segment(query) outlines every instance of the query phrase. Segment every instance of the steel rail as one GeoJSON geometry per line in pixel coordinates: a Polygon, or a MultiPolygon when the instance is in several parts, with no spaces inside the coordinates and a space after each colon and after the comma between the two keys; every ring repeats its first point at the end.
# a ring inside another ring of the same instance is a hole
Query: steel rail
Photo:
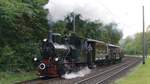
{"type": "Polygon", "coordinates": [[[111,75],[110,75],[104,79],[96,83],[97,84],[101,84],[105,81],[116,75],[121,72],[129,68],[130,67],[131,67],[137,63],[139,62],[139,60],[135,60],[137,61],[133,63],[125,67],[124,67],[111,75]]]}
{"type": "Polygon", "coordinates": [[[90,77],[82,80],[75,83],[73,84],[80,84],[86,81],[99,76],[111,71],[121,67],[128,64],[129,62],[122,64],[113,68],[102,72],[96,75],[90,77]]]}

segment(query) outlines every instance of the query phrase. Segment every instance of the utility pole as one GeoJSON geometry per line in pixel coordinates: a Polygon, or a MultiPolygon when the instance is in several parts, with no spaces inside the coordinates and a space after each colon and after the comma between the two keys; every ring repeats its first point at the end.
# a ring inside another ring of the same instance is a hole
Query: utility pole
{"type": "Polygon", "coordinates": [[[75,13],[73,13],[73,31],[75,34],[75,13]]]}
{"type": "Polygon", "coordinates": [[[145,22],[144,9],[144,5],[142,6],[142,10],[143,22],[143,39],[142,37],[143,43],[143,64],[145,64],[145,22]]]}
{"type": "Polygon", "coordinates": [[[148,58],[148,50],[149,46],[148,41],[148,34],[150,31],[150,24],[146,29],[146,58],[148,58]]]}

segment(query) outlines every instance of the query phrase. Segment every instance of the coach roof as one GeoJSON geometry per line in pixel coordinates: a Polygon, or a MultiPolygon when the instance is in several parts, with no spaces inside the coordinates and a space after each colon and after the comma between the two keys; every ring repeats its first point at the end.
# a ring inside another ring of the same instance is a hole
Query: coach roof
{"type": "Polygon", "coordinates": [[[87,39],[87,41],[99,43],[101,43],[105,44],[105,42],[97,40],[91,39],[87,39]]]}
{"type": "Polygon", "coordinates": [[[106,44],[110,47],[114,47],[119,48],[121,47],[116,45],[110,44],[106,44]]]}

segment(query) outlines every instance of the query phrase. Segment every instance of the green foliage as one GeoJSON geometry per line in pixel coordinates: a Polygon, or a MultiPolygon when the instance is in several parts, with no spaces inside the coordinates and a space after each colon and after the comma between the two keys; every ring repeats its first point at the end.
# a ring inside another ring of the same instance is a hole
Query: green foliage
{"type": "Polygon", "coordinates": [[[0,43],[0,70],[10,70],[17,71],[21,69],[29,70],[33,68],[33,64],[32,60],[33,56],[38,55],[39,55],[38,45],[39,40],[40,40],[47,35],[48,28],[46,16],[47,13],[44,11],[42,6],[47,3],[47,0],[0,0],[0,43]]]}
{"type": "MultiPolygon", "coordinates": [[[[118,44],[118,42],[121,38],[122,37],[122,33],[121,31],[117,29],[117,24],[113,23],[107,24],[102,23],[104,22],[96,21],[92,21],[80,19],[83,17],[79,14],[75,14],[75,29],[76,27],[75,31],[77,34],[78,35],[84,38],[90,38],[104,41],[110,43],[114,44],[118,44]]],[[[53,31],[58,32],[62,34],[67,34],[65,33],[72,32],[73,30],[73,20],[74,16],[73,13],[70,13],[70,14],[66,16],[65,20],[63,20],[56,22],[54,26],[53,31]]]]}
{"type": "Polygon", "coordinates": [[[120,79],[115,82],[115,84],[149,84],[150,82],[149,78],[150,79],[149,75],[150,77],[149,69],[150,71],[150,60],[148,57],[146,60],[146,64],[137,66],[136,69],[132,69],[132,70],[131,74],[127,74],[127,76],[124,76],[126,77],[120,79]]]}
{"type": "Polygon", "coordinates": [[[0,23],[3,23],[0,26],[1,34],[0,36],[3,37],[5,37],[5,39],[2,39],[3,41],[2,45],[3,44],[7,43],[5,42],[10,42],[6,44],[11,44],[16,43],[16,40],[24,41],[25,40],[31,39],[35,40],[39,40],[40,37],[41,39],[43,35],[41,35],[44,31],[46,34],[47,28],[47,22],[46,17],[45,19],[46,14],[43,9],[42,6],[34,5],[38,2],[34,2],[33,0],[27,0],[31,2],[31,3],[24,2],[24,0],[2,0],[1,2],[0,0],[0,5],[1,5],[0,9],[1,15],[0,19],[0,23]],[[13,39],[17,39],[15,40],[13,39]]]}
{"type": "Polygon", "coordinates": [[[37,57],[41,55],[40,54],[39,45],[37,43],[31,42],[25,42],[27,43],[22,43],[18,44],[14,47],[5,46],[1,51],[2,52],[1,55],[0,64],[1,70],[17,71],[21,71],[21,69],[28,70],[34,69],[33,68],[34,64],[33,63],[33,57],[37,57]]]}
{"type": "Polygon", "coordinates": [[[2,68],[2,69],[7,68],[9,68],[9,64],[11,64],[11,60],[13,59],[15,51],[13,51],[11,47],[7,46],[5,46],[1,51],[1,55],[0,64],[2,68]]]}
{"type": "Polygon", "coordinates": [[[0,84],[14,84],[19,83],[19,82],[33,79],[37,78],[37,74],[36,76],[35,72],[31,71],[33,72],[29,71],[31,72],[22,72],[24,71],[18,73],[10,72],[0,72],[0,84]]]}
{"type": "MultiPolygon", "coordinates": [[[[134,38],[128,37],[122,41],[124,42],[122,45],[122,46],[124,49],[126,54],[142,54],[143,52],[143,42],[142,33],[138,33],[134,35],[134,38]]],[[[146,32],[145,34],[146,38],[146,43],[145,41],[146,45],[145,43],[146,49],[147,50],[149,50],[145,52],[148,54],[150,54],[150,50],[149,52],[150,48],[150,45],[149,47],[150,43],[150,32],[146,32]]]]}

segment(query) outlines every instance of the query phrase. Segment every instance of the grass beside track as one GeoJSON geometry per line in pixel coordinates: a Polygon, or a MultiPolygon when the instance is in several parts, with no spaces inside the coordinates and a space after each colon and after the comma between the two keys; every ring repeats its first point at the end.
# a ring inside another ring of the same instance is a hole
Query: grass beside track
{"type": "Polygon", "coordinates": [[[18,73],[10,72],[0,72],[0,84],[12,84],[26,80],[30,80],[35,78],[38,76],[36,76],[35,72],[22,72],[18,73]]]}
{"type": "Polygon", "coordinates": [[[125,77],[120,79],[115,82],[115,84],[150,84],[150,59],[149,57],[146,61],[146,64],[144,65],[140,64],[142,65],[139,65],[135,70],[134,68],[135,71],[125,77]]]}

